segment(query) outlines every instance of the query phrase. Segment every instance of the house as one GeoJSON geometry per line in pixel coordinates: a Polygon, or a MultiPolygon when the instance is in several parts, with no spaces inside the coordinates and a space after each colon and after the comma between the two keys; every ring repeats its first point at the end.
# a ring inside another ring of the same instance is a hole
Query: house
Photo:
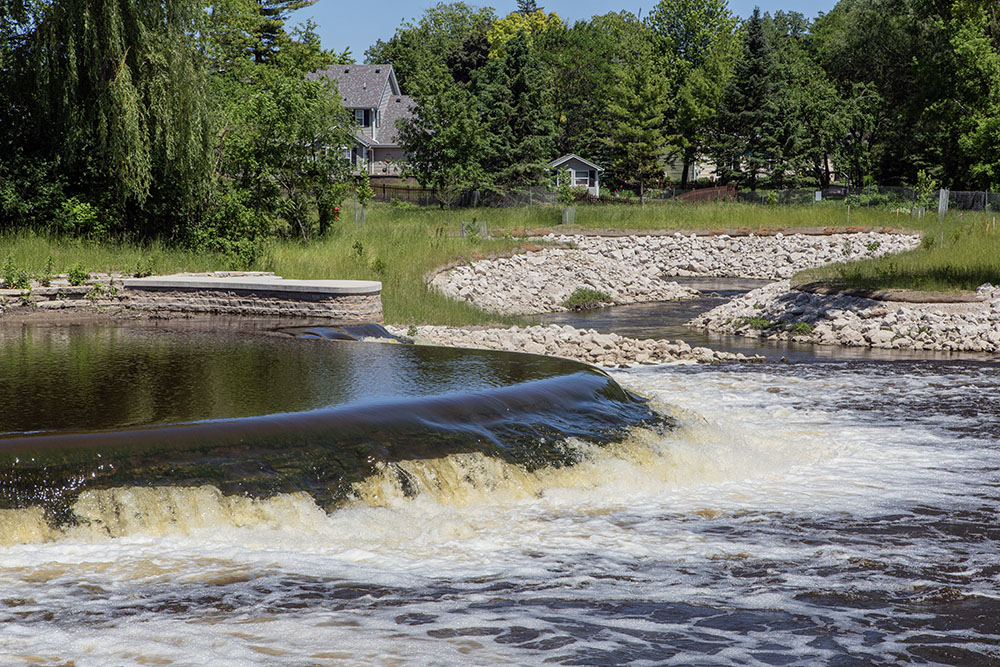
{"type": "Polygon", "coordinates": [[[557,186],[568,171],[572,180],[571,185],[576,188],[586,188],[590,196],[600,197],[600,173],[604,171],[603,168],[574,154],[568,154],[554,160],[548,164],[555,172],[557,186]]]}
{"type": "Polygon", "coordinates": [[[405,161],[405,155],[399,143],[397,121],[410,118],[415,104],[412,98],[402,95],[391,64],[352,65],[334,65],[322,70],[318,70],[308,75],[311,80],[329,79],[338,87],[343,106],[352,112],[357,126],[354,146],[345,149],[345,155],[356,172],[377,176],[399,176],[405,161]]]}

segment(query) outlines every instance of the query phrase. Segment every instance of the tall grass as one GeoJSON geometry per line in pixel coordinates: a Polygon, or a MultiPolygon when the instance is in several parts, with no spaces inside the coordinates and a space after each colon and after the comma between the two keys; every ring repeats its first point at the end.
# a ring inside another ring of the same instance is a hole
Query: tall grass
{"type": "Polygon", "coordinates": [[[373,205],[368,212],[368,220],[444,221],[449,230],[457,230],[461,220],[484,220],[491,230],[526,230],[547,229],[554,232],[581,229],[631,230],[746,229],[844,226],[894,226],[922,229],[936,222],[936,217],[928,215],[920,219],[888,209],[847,207],[840,203],[828,202],[798,206],[772,206],[729,202],[691,203],[666,201],[648,203],[645,207],[635,204],[581,204],[576,209],[574,226],[561,226],[561,207],[546,205],[498,209],[487,208],[444,210],[429,208],[397,208],[382,204],[373,205]]]}
{"type": "Polygon", "coordinates": [[[961,217],[950,217],[948,222],[926,231],[920,248],[906,253],[822,267],[799,273],[794,278],[795,282],[828,281],[856,289],[909,289],[929,291],[972,290],[985,282],[1000,286],[1000,233],[991,224],[988,230],[985,219],[977,221],[975,214],[961,217]]]}
{"type": "MultiPolygon", "coordinates": [[[[516,323],[517,318],[503,318],[447,298],[428,288],[425,278],[434,268],[491,254],[517,251],[518,242],[512,231],[595,229],[623,230],[826,226],[847,226],[846,207],[832,204],[775,207],[725,203],[709,204],[654,203],[643,208],[637,205],[581,205],[577,210],[575,227],[561,227],[559,207],[445,210],[434,208],[406,208],[377,203],[369,208],[366,225],[358,226],[347,220],[337,223],[328,235],[307,244],[294,240],[273,241],[251,269],[272,271],[292,279],[361,279],[382,281],[385,318],[390,323],[471,325],[495,322],[516,323]],[[506,233],[484,239],[459,237],[459,222],[472,219],[485,220],[490,230],[506,233]]],[[[972,288],[983,282],[1000,282],[1000,233],[986,231],[982,221],[971,215],[963,218],[952,213],[942,226],[932,215],[920,220],[874,209],[851,212],[850,225],[893,225],[924,229],[934,246],[906,255],[817,270],[805,277],[811,279],[836,279],[867,287],[907,287],[923,289],[972,288]]],[[[78,263],[89,271],[115,271],[130,274],[141,268],[159,274],[230,269],[229,257],[191,251],[160,243],[92,242],[25,232],[0,235],[0,263],[9,255],[16,267],[40,274],[52,256],[55,272],[64,273],[78,263]]]]}
{"type": "Polygon", "coordinates": [[[518,245],[513,239],[489,239],[463,238],[449,233],[447,214],[422,212],[419,217],[369,215],[365,226],[355,226],[352,222],[343,223],[325,238],[305,245],[299,242],[285,241],[274,244],[259,267],[289,278],[378,280],[383,283],[382,299],[386,321],[391,323],[468,325],[495,322],[513,323],[519,320],[489,314],[466,303],[452,300],[429,288],[425,278],[433,269],[452,262],[467,261],[479,256],[513,251],[518,245]]]}
{"type": "Polygon", "coordinates": [[[194,271],[209,271],[226,269],[229,265],[226,258],[209,253],[201,253],[169,246],[157,241],[146,243],[118,242],[97,242],[71,238],[65,238],[25,231],[16,233],[0,234],[0,264],[9,256],[16,267],[35,273],[43,272],[50,257],[53,261],[53,268],[56,273],[65,273],[77,263],[92,272],[113,271],[129,274],[134,273],[140,267],[158,274],[194,271]]]}

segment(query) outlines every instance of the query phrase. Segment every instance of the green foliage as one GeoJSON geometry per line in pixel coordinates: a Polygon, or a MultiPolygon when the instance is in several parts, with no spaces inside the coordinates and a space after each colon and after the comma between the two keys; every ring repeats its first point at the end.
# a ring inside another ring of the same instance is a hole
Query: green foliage
{"type": "Polygon", "coordinates": [[[366,176],[362,176],[358,180],[355,192],[359,204],[364,207],[370,203],[374,196],[374,191],[371,185],[370,179],[366,176]]]}
{"type": "Polygon", "coordinates": [[[46,261],[45,266],[42,272],[36,275],[36,279],[41,286],[46,287],[50,287],[54,272],[54,259],[50,254],[46,261]]]}
{"type": "Polygon", "coordinates": [[[30,275],[25,269],[15,266],[12,256],[7,256],[0,270],[0,275],[3,279],[4,289],[26,289],[30,287],[30,275]]]}
{"type": "Polygon", "coordinates": [[[601,306],[613,303],[612,298],[604,292],[587,288],[578,288],[563,302],[563,306],[571,310],[587,310],[601,307],[601,306]]]}
{"type": "Polygon", "coordinates": [[[744,27],[743,48],[742,55],[736,64],[733,77],[726,90],[721,109],[717,116],[712,151],[722,182],[734,182],[756,191],[762,175],[773,165],[780,167],[783,160],[782,148],[777,139],[782,111],[779,107],[776,93],[775,66],[772,48],[768,41],[759,9],[756,9],[744,27]]]}
{"type": "Polygon", "coordinates": [[[814,328],[815,328],[813,324],[806,322],[795,322],[789,329],[790,333],[801,335],[807,335],[813,332],[814,328]]]}
{"type": "Polygon", "coordinates": [[[61,209],[61,224],[57,231],[74,236],[95,239],[105,239],[109,237],[113,226],[110,214],[100,207],[71,197],[63,202],[61,209]]]}
{"type": "Polygon", "coordinates": [[[564,206],[568,206],[573,204],[575,200],[575,195],[572,183],[572,176],[570,171],[566,170],[562,175],[557,186],[557,200],[560,205],[564,206]]]}
{"type": "Polygon", "coordinates": [[[427,73],[436,71],[444,62],[450,66],[443,71],[454,70],[456,81],[468,82],[470,69],[484,62],[489,49],[485,33],[496,19],[495,11],[489,7],[473,7],[463,2],[440,3],[427,9],[416,23],[404,22],[389,41],[379,40],[365,52],[365,61],[369,63],[392,63],[401,88],[409,94],[423,99],[434,92],[425,87],[432,82],[427,73]]]}
{"type": "Polygon", "coordinates": [[[666,120],[668,95],[667,79],[655,50],[656,37],[646,25],[638,22],[632,17],[624,17],[622,26],[624,39],[608,109],[611,120],[607,141],[612,167],[620,184],[635,184],[644,203],[646,184],[661,176],[660,162],[667,146],[663,128],[666,120]]]}
{"type": "Polygon", "coordinates": [[[753,317],[748,317],[738,318],[733,321],[733,324],[736,328],[747,327],[758,330],[764,330],[771,329],[777,326],[777,323],[761,316],[755,316],[753,317]]]}
{"type": "Polygon", "coordinates": [[[730,77],[739,47],[737,21],[723,0],[660,0],[650,13],[647,22],[660,37],[659,44],[662,61],[674,64],[669,79],[668,145],[682,158],[683,166],[681,188],[688,186],[689,167],[699,153],[705,148],[710,121],[720,105],[722,94],[730,77]]]}
{"type": "Polygon", "coordinates": [[[133,277],[138,278],[147,277],[153,275],[154,269],[153,270],[154,264],[152,256],[142,258],[136,262],[134,271],[132,273],[133,277]]]}
{"type": "Polygon", "coordinates": [[[91,277],[88,271],[85,270],[81,264],[77,263],[70,268],[68,272],[68,281],[71,286],[82,286],[91,277]]]}
{"type": "Polygon", "coordinates": [[[214,253],[226,258],[229,269],[246,269],[261,257],[270,234],[270,219],[266,216],[262,216],[249,205],[250,196],[247,192],[236,189],[227,189],[220,193],[205,217],[189,226],[187,244],[198,251],[214,253]]]}

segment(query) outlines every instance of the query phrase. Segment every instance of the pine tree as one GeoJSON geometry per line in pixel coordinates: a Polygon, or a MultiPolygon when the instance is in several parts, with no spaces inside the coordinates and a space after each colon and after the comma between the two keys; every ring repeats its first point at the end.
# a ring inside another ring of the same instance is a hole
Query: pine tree
{"type": "Polygon", "coordinates": [[[777,138],[782,115],[776,102],[774,91],[775,68],[772,51],[765,34],[760,12],[757,8],[745,26],[743,52],[735,66],[733,79],[727,87],[722,107],[717,115],[712,151],[716,161],[718,172],[723,181],[736,180],[752,189],[756,188],[762,175],[784,164],[777,138]]]}
{"type": "Polygon", "coordinates": [[[258,62],[263,62],[269,59],[280,46],[281,40],[286,35],[284,25],[291,12],[313,5],[318,0],[256,0],[259,7],[259,12],[261,21],[256,34],[256,44],[254,48],[254,59],[258,62]]]}
{"type": "Polygon", "coordinates": [[[663,130],[665,124],[668,86],[663,70],[656,62],[650,41],[638,29],[625,46],[608,106],[611,117],[611,133],[607,140],[612,158],[612,173],[619,182],[636,185],[643,205],[647,183],[662,176],[661,160],[666,148],[666,140],[663,130]]]}
{"type": "Polygon", "coordinates": [[[491,60],[487,66],[476,72],[473,88],[477,97],[483,118],[489,130],[490,146],[482,161],[487,172],[495,175],[498,183],[507,187],[520,187],[538,185],[546,181],[548,169],[547,163],[553,156],[557,131],[554,118],[553,94],[550,76],[538,56],[530,47],[526,36],[520,33],[505,44],[503,54],[491,60]]]}
{"type": "Polygon", "coordinates": [[[517,12],[521,14],[525,15],[539,11],[544,9],[542,8],[538,7],[535,0],[517,0],[517,12]]]}

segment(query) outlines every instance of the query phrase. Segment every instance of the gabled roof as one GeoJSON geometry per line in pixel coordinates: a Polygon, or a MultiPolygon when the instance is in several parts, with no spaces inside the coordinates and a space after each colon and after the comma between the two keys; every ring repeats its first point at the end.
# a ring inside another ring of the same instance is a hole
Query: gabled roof
{"type": "Polygon", "coordinates": [[[600,172],[604,172],[604,168],[601,167],[592,162],[585,159],[575,154],[567,154],[556,159],[549,163],[549,167],[556,168],[564,164],[572,159],[575,159],[589,167],[600,172]]]}
{"type": "Polygon", "coordinates": [[[355,65],[334,65],[322,70],[317,70],[307,75],[308,80],[318,80],[322,77],[328,78],[337,85],[344,108],[377,108],[384,92],[388,85],[390,94],[399,96],[399,87],[391,64],[377,65],[355,65]]]}
{"type": "Polygon", "coordinates": [[[401,95],[391,97],[385,110],[381,121],[382,129],[379,134],[380,144],[397,145],[399,133],[395,122],[399,120],[412,118],[416,104],[412,97],[401,95]]]}

